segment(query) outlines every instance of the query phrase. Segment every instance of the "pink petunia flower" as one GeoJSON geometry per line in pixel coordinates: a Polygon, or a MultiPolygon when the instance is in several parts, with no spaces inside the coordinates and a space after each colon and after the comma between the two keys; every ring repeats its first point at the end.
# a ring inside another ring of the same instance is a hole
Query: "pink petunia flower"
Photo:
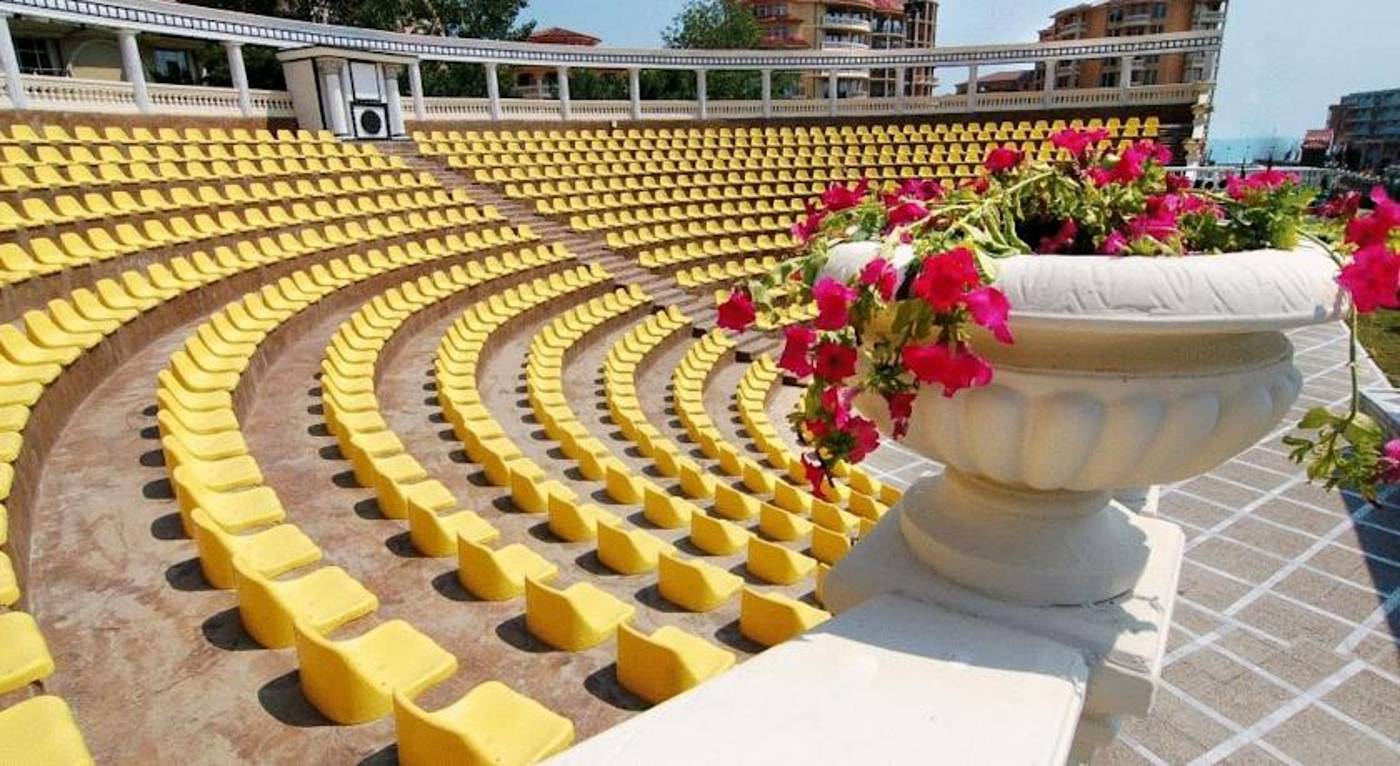
{"type": "Polygon", "coordinates": [[[816,377],[829,381],[842,382],[854,374],[856,370],[857,352],[855,348],[832,342],[824,342],[817,345],[813,368],[816,377]]]}
{"type": "Polygon", "coordinates": [[[936,312],[945,313],[950,311],[962,301],[968,289],[978,284],[980,279],[972,252],[966,248],[961,247],[925,258],[920,272],[914,281],[912,288],[914,294],[925,301],[936,312]]]}
{"type": "Polygon", "coordinates": [[[1373,188],[1370,196],[1375,208],[1369,214],[1356,216],[1347,225],[1345,238],[1347,242],[1361,248],[1373,246],[1384,246],[1388,241],[1391,231],[1400,226],[1400,202],[1391,201],[1384,188],[1378,186],[1373,188]]]}
{"type": "Polygon", "coordinates": [[[853,443],[847,456],[848,460],[855,463],[861,462],[867,456],[879,447],[879,436],[878,429],[872,421],[860,416],[855,416],[850,418],[844,430],[853,438],[853,443]]]}
{"type": "Polygon", "coordinates": [[[986,169],[993,174],[1000,174],[1011,170],[1020,165],[1024,157],[1024,153],[1019,150],[1007,147],[998,147],[989,152],[984,162],[986,169]]]}
{"type": "Polygon", "coordinates": [[[1008,324],[1010,305],[1004,294],[994,287],[984,287],[968,293],[965,301],[974,322],[992,332],[998,341],[1007,344],[1014,343],[1008,324]]]}
{"type": "Polygon", "coordinates": [[[810,350],[816,339],[816,333],[812,328],[802,324],[796,324],[785,327],[785,345],[782,353],[777,363],[779,367],[799,378],[812,374],[813,370],[810,360],[810,350]]]}
{"type": "Polygon", "coordinates": [[[818,329],[830,331],[842,329],[848,324],[850,304],[858,298],[858,291],[831,277],[823,277],[814,285],[812,292],[819,313],[813,323],[818,329]]]}
{"type": "Polygon", "coordinates": [[[791,231],[794,237],[800,242],[805,244],[814,236],[820,232],[828,213],[819,209],[809,200],[805,207],[805,217],[793,224],[791,231]]]}
{"type": "Polygon", "coordinates": [[[1108,138],[1108,131],[1103,129],[1083,130],[1069,128],[1053,133],[1050,137],[1052,145],[1058,148],[1067,150],[1071,155],[1077,158],[1082,158],[1094,147],[1100,142],[1108,138]]]}
{"type": "Polygon", "coordinates": [[[929,211],[923,204],[913,201],[899,203],[887,209],[888,223],[891,228],[918,222],[928,217],[929,211]]]}
{"type": "Polygon", "coordinates": [[[1129,243],[1127,237],[1120,231],[1114,230],[1107,235],[1099,250],[1099,254],[1110,255],[1118,255],[1127,249],[1129,243]]]}
{"type": "Polygon", "coordinates": [[[1351,296],[1357,311],[1364,314],[1379,308],[1400,308],[1400,255],[1388,250],[1384,245],[1370,245],[1356,252],[1351,263],[1342,268],[1337,281],[1351,296]]]}
{"type": "Polygon", "coordinates": [[[897,440],[901,439],[907,434],[909,423],[912,413],[912,406],[917,394],[913,392],[896,392],[884,394],[885,399],[893,427],[893,437],[897,440]]]}
{"type": "Polygon", "coordinates": [[[717,309],[717,323],[720,327],[737,332],[742,332],[755,322],[756,312],[751,296],[745,291],[736,289],[731,292],[727,300],[717,309]]]}
{"type": "Polygon", "coordinates": [[[935,200],[943,197],[943,188],[938,182],[932,179],[907,179],[898,186],[897,194],[900,198],[924,201],[935,200]]]}
{"type": "Polygon", "coordinates": [[[1055,233],[1041,238],[1036,248],[1035,252],[1039,254],[1052,254],[1062,252],[1073,244],[1078,235],[1079,227],[1073,219],[1066,219],[1055,233]]]}
{"type": "Polygon", "coordinates": [[[869,190],[869,179],[863,178],[853,187],[847,187],[841,184],[832,184],[823,194],[821,198],[823,204],[829,212],[837,212],[857,206],[863,202],[869,190]]]}
{"type": "Polygon", "coordinates": [[[971,352],[964,344],[960,344],[953,350],[940,342],[931,344],[906,346],[901,353],[901,360],[906,368],[922,383],[942,385],[944,397],[951,397],[962,389],[987,385],[992,380],[992,371],[985,361],[971,352]]]}
{"type": "Polygon", "coordinates": [[[885,258],[876,258],[868,263],[863,269],[860,278],[861,284],[875,289],[883,300],[888,301],[892,299],[898,286],[898,273],[885,258]]]}

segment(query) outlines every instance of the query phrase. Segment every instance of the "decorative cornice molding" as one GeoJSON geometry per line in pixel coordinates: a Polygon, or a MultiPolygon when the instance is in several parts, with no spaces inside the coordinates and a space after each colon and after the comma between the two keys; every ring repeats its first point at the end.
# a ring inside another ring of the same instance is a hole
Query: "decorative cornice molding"
{"type": "Polygon", "coordinates": [[[336,47],[446,61],[611,68],[690,69],[780,69],[877,68],[988,65],[1218,50],[1222,41],[1220,31],[1186,32],[1146,36],[1058,42],[872,51],[726,51],[604,48],[529,44],[407,34],[289,20],[155,0],[3,0],[0,13],[80,24],[120,28],[217,41],[233,41],[282,49],[315,46],[336,47]]]}

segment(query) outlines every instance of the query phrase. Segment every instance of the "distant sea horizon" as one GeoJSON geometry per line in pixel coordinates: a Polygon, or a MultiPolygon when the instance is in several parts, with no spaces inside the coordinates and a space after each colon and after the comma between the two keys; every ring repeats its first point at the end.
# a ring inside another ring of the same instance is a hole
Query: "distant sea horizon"
{"type": "Polygon", "coordinates": [[[1263,161],[1272,157],[1277,164],[1287,164],[1296,161],[1301,145],[1301,138],[1291,138],[1254,136],[1256,137],[1212,137],[1207,144],[1207,155],[1211,164],[1237,164],[1243,162],[1263,161]]]}

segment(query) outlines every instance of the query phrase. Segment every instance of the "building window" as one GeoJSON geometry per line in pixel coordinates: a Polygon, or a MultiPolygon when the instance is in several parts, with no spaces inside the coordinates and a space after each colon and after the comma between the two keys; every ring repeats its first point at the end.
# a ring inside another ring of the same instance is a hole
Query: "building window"
{"type": "Polygon", "coordinates": [[[1153,7],[1152,12],[1152,18],[1157,19],[1165,19],[1167,16],[1167,4],[1164,2],[1156,2],[1153,7]]]}
{"type": "Polygon", "coordinates": [[[181,84],[192,84],[195,80],[193,69],[188,51],[163,49],[153,49],[154,78],[157,82],[181,84]]]}
{"type": "Polygon", "coordinates": [[[62,74],[53,51],[53,47],[49,39],[18,37],[13,40],[19,67],[22,73],[49,75],[62,74]]]}

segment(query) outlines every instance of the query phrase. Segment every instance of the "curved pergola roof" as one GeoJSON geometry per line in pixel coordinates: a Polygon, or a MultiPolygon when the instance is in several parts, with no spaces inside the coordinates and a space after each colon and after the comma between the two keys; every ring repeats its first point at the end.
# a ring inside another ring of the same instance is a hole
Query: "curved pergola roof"
{"type": "Polygon", "coordinates": [[[443,61],[630,69],[799,69],[933,67],[1011,64],[1219,49],[1221,32],[1206,31],[1088,40],[868,51],[828,50],[706,50],[636,49],[533,44],[408,34],[276,18],[155,0],[7,0],[0,2],[0,12],[27,17],[285,49],[312,46],[339,47],[443,61]]]}

